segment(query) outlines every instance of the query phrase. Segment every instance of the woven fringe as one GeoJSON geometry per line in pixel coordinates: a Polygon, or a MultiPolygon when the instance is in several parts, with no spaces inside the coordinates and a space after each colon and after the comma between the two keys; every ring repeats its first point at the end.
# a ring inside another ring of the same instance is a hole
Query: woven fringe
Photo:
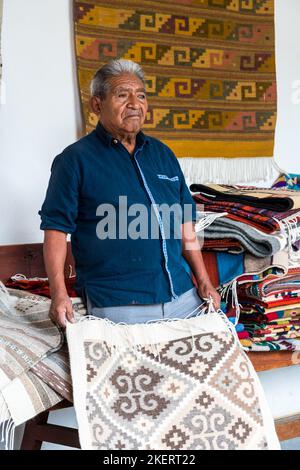
{"type": "Polygon", "coordinates": [[[300,228],[298,224],[298,218],[300,215],[300,211],[295,214],[289,219],[278,220],[274,216],[274,221],[275,219],[281,228],[281,232],[285,234],[287,241],[287,248],[289,256],[289,266],[294,266],[292,265],[298,266],[300,261],[300,251],[294,251],[293,244],[300,239],[300,228]]]}
{"type": "Polygon", "coordinates": [[[15,424],[11,416],[8,408],[4,399],[1,393],[0,398],[0,443],[4,442],[5,446],[5,450],[14,450],[15,424]]]}
{"type": "Polygon", "coordinates": [[[241,184],[257,182],[265,182],[266,184],[278,177],[280,173],[286,174],[286,171],[280,169],[272,157],[247,158],[178,158],[182,170],[188,185],[195,183],[241,184]]]}
{"type": "MultiPolygon", "coordinates": [[[[146,338],[144,326],[152,324],[166,326],[174,330],[184,331],[191,336],[194,348],[194,336],[196,329],[198,335],[198,329],[195,325],[191,325],[188,320],[191,318],[205,316],[209,317],[210,315],[215,314],[220,317],[224,324],[224,329],[230,332],[233,336],[235,341],[239,344],[239,340],[236,331],[235,326],[229,321],[227,317],[221,309],[216,310],[211,297],[205,301],[207,302],[202,304],[183,318],[176,318],[160,320],[152,320],[144,324],[135,325],[141,327],[139,338],[146,338]]],[[[134,344],[134,340],[131,325],[124,323],[114,323],[108,319],[91,316],[86,316],[78,319],[77,323],[83,323],[92,321],[101,322],[103,334],[106,330],[107,339],[106,344],[107,353],[110,355],[119,353],[129,348],[137,354],[145,344],[143,342],[134,344]],[[115,329],[118,325],[123,328],[118,330],[118,334],[120,334],[122,339],[122,345],[114,341],[117,335],[115,329]]],[[[147,346],[153,355],[160,361],[160,353],[163,346],[162,342],[157,340],[153,337],[148,337],[146,342],[147,346]]],[[[68,335],[68,326],[73,326],[67,321],[67,337],[68,335]]]]}
{"type": "Polygon", "coordinates": [[[204,212],[197,211],[197,215],[198,219],[197,223],[195,225],[195,230],[197,234],[204,231],[207,228],[218,218],[224,217],[228,214],[227,212],[217,213],[202,211],[204,212]]]}
{"type": "Polygon", "coordinates": [[[0,281],[0,305],[4,310],[5,311],[10,311],[11,308],[15,305],[17,298],[13,296],[11,296],[8,290],[4,284],[0,281]]]}
{"type": "Polygon", "coordinates": [[[235,320],[234,324],[235,326],[238,324],[240,315],[241,308],[241,304],[239,302],[238,295],[237,291],[238,281],[239,280],[235,279],[233,280],[222,287],[220,293],[222,299],[224,298],[227,305],[229,304],[229,296],[231,296],[232,303],[232,307],[235,309],[235,320]]]}

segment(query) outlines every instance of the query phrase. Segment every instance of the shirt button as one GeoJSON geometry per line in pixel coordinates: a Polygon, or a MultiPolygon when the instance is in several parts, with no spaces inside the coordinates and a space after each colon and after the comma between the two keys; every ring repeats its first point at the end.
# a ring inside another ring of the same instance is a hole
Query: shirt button
{"type": "Polygon", "coordinates": [[[118,144],[118,140],[116,139],[114,139],[113,142],[114,144],[118,144]]]}

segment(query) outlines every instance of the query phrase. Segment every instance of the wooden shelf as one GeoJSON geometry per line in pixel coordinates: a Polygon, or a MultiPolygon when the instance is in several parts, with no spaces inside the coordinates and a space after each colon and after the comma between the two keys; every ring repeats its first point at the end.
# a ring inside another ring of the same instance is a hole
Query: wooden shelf
{"type": "Polygon", "coordinates": [[[268,352],[249,352],[248,355],[254,367],[257,372],[280,368],[287,367],[294,365],[300,364],[300,351],[293,352],[285,351],[272,351],[268,352]]]}

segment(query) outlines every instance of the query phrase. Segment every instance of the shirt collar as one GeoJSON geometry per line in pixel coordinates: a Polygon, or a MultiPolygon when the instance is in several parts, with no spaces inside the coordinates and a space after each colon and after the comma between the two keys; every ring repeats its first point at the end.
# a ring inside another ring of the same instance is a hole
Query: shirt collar
{"type": "MultiPolygon", "coordinates": [[[[97,135],[105,145],[110,146],[117,143],[118,141],[108,132],[106,130],[101,123],[102,122],[98,122],[96,129],[96,133],[97,135]]],[[[149,143],[150,139],[141,131],[137,134],[136,139],[136,143],[137,147],[141,147],[145,143],[149,143]]]]}

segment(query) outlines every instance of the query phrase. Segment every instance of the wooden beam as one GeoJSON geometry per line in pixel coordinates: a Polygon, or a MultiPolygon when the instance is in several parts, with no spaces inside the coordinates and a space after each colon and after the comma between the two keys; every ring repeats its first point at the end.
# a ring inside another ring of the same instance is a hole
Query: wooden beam
{"type": "Polygon", "coordinates": [[[278,419],[275,420],[275,425],[278,437],[280,441],[285,441],[290,439],[299,438],[300,436],[300,414],[296,415],[278,419]]]}
{"type": "Polygon", "coordinates": [[[287,367],[298,364],[300,364],[300,353],[287,351],[270,351],[266,352],[249,352],[248,356],[257,372],[280,368],[287,367]]]}

